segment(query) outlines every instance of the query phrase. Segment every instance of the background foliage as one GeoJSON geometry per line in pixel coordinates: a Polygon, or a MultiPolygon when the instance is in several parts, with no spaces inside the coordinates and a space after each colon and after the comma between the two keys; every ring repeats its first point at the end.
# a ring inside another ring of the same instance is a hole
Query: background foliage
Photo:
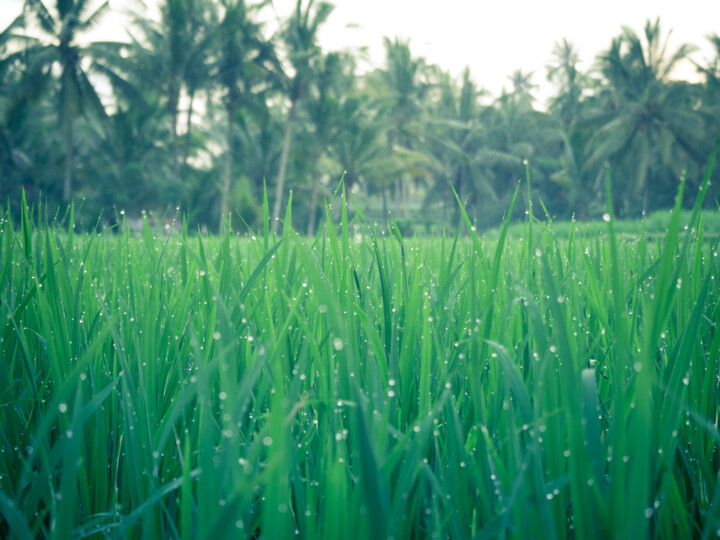
{"type": "MultiPolygon", "coordinates": [[[[258,226],[263,181],[267,187],[275,219],[293,191],[295,228],[312,234],[324,202],[341,177],[373,221],[383,221],[391,211],[403,230],[433,230],[456,222],[458,215],[450,185],[459,193],[472,219],[481,227],[498,224],[518,178],[525,177],[524,160],[528,161],[537,197],[556,218],[594,219],[603,213],[602,179],[606,162],[613,170],[616,214],[625,218],[671,206],[683,170],[691,184],[700,182],[718,133],[720,38],[708,35],[717,55],[697,67],[700,83],[674,80],[673,69],[688,57],[692,44],[670,50],[660,21],[648,21],[641,34],[623,28],[587,72],[579,71],[577,50],[565,40],[557,42],[545,75],[557,87],[545,110],[539,110],[534,94],[533,73],[513,72],[508,91],[493,97],[478,86],[469,70],[456,80],[440,67],[414,56],[407,41],[385,38],[386,65],[365,74],[357,71],[357,51],[325,51],[318,45],[317,32],[332,14],[331,3],[299,0],[295,12],[270,36],[259,22],[262,7],[239,0],[162,0],[159,20],[135,18],[126,43],[87,43],[86,33],[106,16],[107,6],[90,0],[56,1],[26,0],[24,13],[0,34],[0,195],[17,218],[22,188],[31,203],[46,199],[50,209],[63,210],[72,198],[79,200],[77,222],[92,228],[101,212],[105,223],[117,221],[121,209],[136,219],[144,209],[159,217],[184,212],[192,226],[219,230],[228,211],[237,225],[258,226]]],[[[715,206],[720,182],[711,182],[707,205],[715,206]]]]}

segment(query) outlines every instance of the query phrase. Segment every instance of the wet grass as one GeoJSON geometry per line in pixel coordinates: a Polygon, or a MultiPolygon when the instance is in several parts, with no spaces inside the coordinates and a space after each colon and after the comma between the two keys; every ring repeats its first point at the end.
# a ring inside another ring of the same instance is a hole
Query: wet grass
{"type": "Polygon", "coordinates": [[[490,239],[471,233],[428,239],[404,239],[396,228],[382,235],[358,219],[349,225],[343,198],[341,223],[330,222],[311,240],[287,228],[275,237],[267,223],[260,237],[156,236],[148,225],[142,235],[76,235],[41,225],[27,211],[19,224],[3,217],[0,228],[0,537],[219,538],[223,537],[306,538],[708,538],[720,535],[719,428],[720,309],[718,240],[704,237],[702,215],[697,208],[683,227],[676,206],[663,239],[645,236],[642,225],[633,238],[617,236],[610,210],[601,234],[574,227],[561,236],[529,214],[524,226],[507,235],[507,226],[490,239]]]}

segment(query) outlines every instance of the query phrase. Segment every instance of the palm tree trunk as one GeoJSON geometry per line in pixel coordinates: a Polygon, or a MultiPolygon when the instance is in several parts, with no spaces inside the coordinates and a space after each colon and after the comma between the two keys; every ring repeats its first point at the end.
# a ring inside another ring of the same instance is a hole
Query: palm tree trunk
{"type": "Polygon", "coordinates": [[[289,150],[291,142],[291,134],[296,114],[296,101],[292,101],[286,122],[280,161],[280,167],[278,175],[273,213],[273,232],[276,232],[282,202],[289,150]]]}
{"type": "Polygon", "coordinates": [[[317,203],[318,187],[318,182],[315,174],[314,173],[312,180],[311,196],[310,201],[309,222],[308,220],[307,235],[308,237],[312,237],[314,235],[315,227],[315,220],[317,203]]]}
{"type": "Polygon", "coordinates": [[[387,187],[383,184],[381,188],[383,218],[385,227],[387,228],[388,220],[388,214],[387,191],[387,187]]]}
{"type": "Polygon", "coordinates": [[[179,145],[177,129],[178,121],[178,110],[177,105],[172,108],[172,147],[173,155],[173,176],[175,181],[179,181],[179,151],[178,147],[179,145]]]}
{"type": "Polygon", "coordinates": [[[403,212],[403,216],[406,220],[409,216],[409,192],[408,183],[409,183],[407,175],[403,175],[401,182],[401,189],[403,212]]]}
{"type": "Polygon", "coordinates": [[[183,170],[186,166],[189,155],[191,139],[192,123],[192,119],[194,104],[194,96],[195,92],[193,89],[189,94],[189,104],[185,135],[184,142],[183,157],[182,162],[183,170]]]}
{"type": "Polygon", "coordinates": [[[223,182],[220,195],[220,207],[218,228],[221,234],[224,233],[225,222],[225,218],[229,212],[229,202],[228,202],[231,185],[232,173],[233,166],[234,124],[235,109],[232,105],[227,107],[228,117],[227,145],[225,167],[223,178],[223,182]]]}
{"type": "Polygon", "coordinates": [[[72,118],[66,120],[66,126],[65,139],[66,149],[64,173],[63,194],[63,199],[65,202],[69,202],[72,196],[72,173],[73,151],[73,131],[72,118]]]}

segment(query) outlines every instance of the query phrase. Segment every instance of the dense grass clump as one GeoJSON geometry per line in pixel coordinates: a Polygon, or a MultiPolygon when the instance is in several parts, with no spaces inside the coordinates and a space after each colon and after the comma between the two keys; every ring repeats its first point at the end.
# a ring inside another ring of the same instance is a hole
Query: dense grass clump
{"type": "Polygon", "coordinates": [[[617,237],[610,212],[603,233],[558,235],[529,215],[524,227],[508,236],[506,227],[493,239],[478,238],[468,220],[469,235],[404,240],[395,227],[386,236],[358,221],[349,224],[342,198],[343,218],[338,226],[329,221],[315,239],[302,238],[289,228],[276,238],[267,222],[260,238],[157,236],[147,224],[141,237],[106,233],[84,237],[33,224],[28,212],[14,225],[6,215],[0,225],[0,537],[190,538],[253,537],[276,538],[710,538],[720,534],[719,454],[720,261],[717,238],[705,238],[699,209],[681,224],[677,205],[664,237],[617,237]]]}

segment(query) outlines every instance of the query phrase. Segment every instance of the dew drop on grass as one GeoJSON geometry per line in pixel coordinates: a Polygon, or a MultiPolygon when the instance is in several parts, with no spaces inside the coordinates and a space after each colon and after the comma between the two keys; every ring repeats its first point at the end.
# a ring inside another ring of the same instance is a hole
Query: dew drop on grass
{"type": "Polygon", "coordinates": [[[268,447],[269,447],[273,444],[273,440],[272,437],[268,436],[267,436],[263,438],[263,444],[268,447]]]}
{"type": "Polygon", "coordinates": [[[342,350],[344,346],[343,341],[339,338],[335,338],[333,341],[333,345],[334,349],[338,351],[342,350]]]}
{"type": "Polygon", "coordinates": [[[609,222],[611,219],[610,215],[608,213],[604,213],[602,217],[605,222],[609,222]]]}
{"type": "Polygon", "coordinates": [[[66,403],[65,402],[61,402],[58,406],[58,409],[60,413],[65,413],[68,411],[68,407],[66,403]]]}

